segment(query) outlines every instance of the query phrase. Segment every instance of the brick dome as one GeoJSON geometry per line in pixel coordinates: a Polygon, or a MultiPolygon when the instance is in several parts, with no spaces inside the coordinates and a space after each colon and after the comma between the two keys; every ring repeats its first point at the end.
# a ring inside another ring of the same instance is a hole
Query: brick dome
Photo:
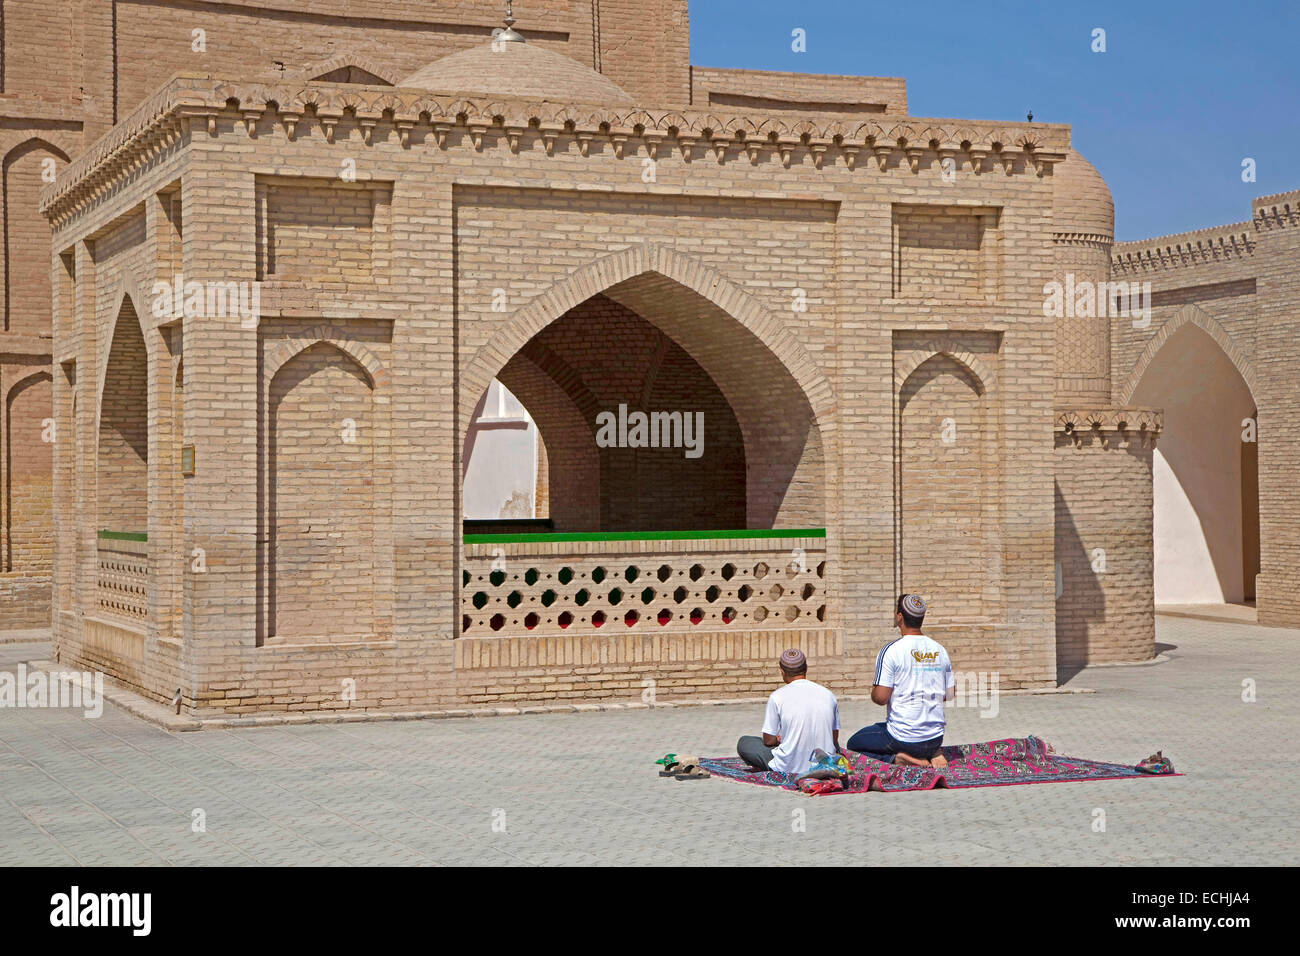
{"type": "Polygon", "coordinates": [[[1070,149],[1066,161],[1057,165],[1053,170],[1054,232],[1099,235],[1113,238],[1114,230],[1113,201],[1109,188],[1097,170],[1077,151],[1070,149]]]}
{"type": "Polygon", "coordinates": [[[607,105],[630,105],[634,102],[631,96],[607,77],[569,57],[517,40],[485,44],[438,59],[403,80],[399,86],[442,92],[500,95],[568,103],[587,103],[607,105]]]}

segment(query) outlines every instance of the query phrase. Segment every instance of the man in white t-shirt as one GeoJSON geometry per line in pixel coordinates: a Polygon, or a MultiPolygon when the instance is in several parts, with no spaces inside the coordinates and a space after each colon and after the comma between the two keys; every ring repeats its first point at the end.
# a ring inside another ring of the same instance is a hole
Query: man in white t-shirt
{"type": "Polygon", "coordinates": [[[925,602],[916,593],[899,596],[894,620],[901,637],[885,646],[878,655],[871,694],[873,702],[887,707],[887,720],[858,730],[848,741],[847,748],[887,762],[923,766],[944,767],[947,763],[941,751],[945,727],[944,702],[955,698],[955,680],[948,654],[942,646],[922,633],[921,628],[926,611],[925,602]]]}
{"type": "Polygon", "coordinates": [[[813,751],[819,748],[831,755],[838,753],[839,719],[837,700],[831,690],[806,678],[807,664],[805,653],[797,649],[787,649],[781,656],[779,663],[784,685],[771,694],[767,703],[761,738],[752,735],[739,738],[737,749],[738,755],[756,770],[770,770],[796,775],[808,772],[813,751]]]}

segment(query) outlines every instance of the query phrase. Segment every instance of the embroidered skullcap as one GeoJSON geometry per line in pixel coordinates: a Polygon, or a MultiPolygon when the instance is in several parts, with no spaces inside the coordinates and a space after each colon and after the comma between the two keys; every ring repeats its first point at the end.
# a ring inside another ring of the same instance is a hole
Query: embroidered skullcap
{"type": "Polygon", "coordinates": [[[780,658],[780,665],[784,670],[791,671],[798,670],[806,664],[806,657],[803,651],[795,648],[784,650],[780,658]]]}
{"type": "Polygon", "coordinates": [[[923,617],[927,609],[924,601],[918,594],[906,594],[902,601],[902,609],[909,615],[915,617],[923,617]]]}

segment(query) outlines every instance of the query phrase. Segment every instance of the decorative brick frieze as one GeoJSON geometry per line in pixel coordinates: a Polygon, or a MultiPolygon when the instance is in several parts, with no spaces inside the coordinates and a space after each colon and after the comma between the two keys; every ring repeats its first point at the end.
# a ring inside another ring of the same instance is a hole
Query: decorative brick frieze
{"type": "Polygon", "coordinates": [[[1091,431],[1117,431],[1144,435],[1154,439],[1163,428],[1163,414],[1158,410],[1146,408],[1127,407],[1123,408],[1057,408],[1053,425],[1057,432],[1076,435],[1091,431]]]}

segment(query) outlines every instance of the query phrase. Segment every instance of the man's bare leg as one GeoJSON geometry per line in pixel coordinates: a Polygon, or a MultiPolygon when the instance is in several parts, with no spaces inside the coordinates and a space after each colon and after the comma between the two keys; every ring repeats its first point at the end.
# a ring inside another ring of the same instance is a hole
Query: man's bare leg
{"type": "Polygon", "coordinates": [[[931,766],[937,769],[947,768],[948,762],[940,750],[930,761],[931,766]]]}

